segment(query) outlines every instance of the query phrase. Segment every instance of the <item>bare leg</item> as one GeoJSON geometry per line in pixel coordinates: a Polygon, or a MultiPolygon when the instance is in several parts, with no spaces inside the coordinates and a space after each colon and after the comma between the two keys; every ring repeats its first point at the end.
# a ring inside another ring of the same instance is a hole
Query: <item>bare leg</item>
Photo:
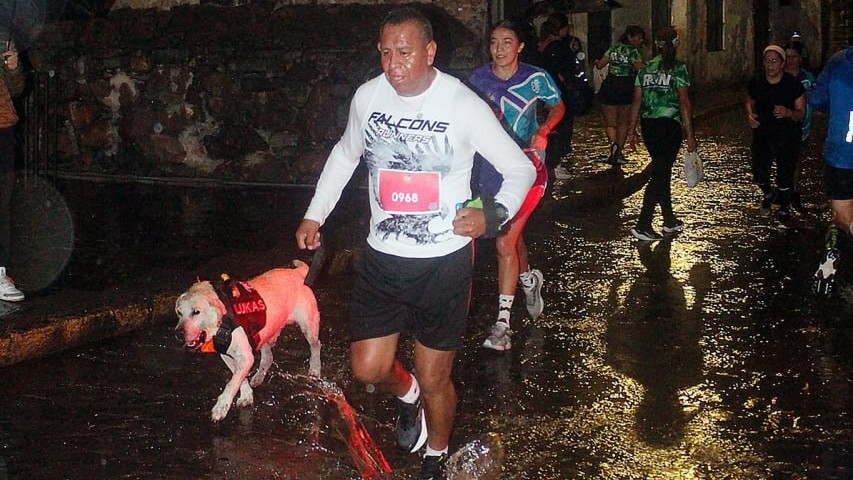
{"type": "Polygon", "coordinates": [[[831,205],[833,213],[834,224],[837,226],[849,236],[853,236],[853,232],[851,232],[851,224],[853,224],[853,200],[831,200],[831,205]]]}
{"type": "Polygon", "coordinates": [[[396,353],[399,334],[393,334],[385,337],[362,340],[352,343],[350,349],[352,370],[357,380],[367,384],[373,384],[383,391],[389,392],[399,397],[405,395],[411,384],[411,376],[396,357],[396,353]]]}
{"type": "Polygon", "coordinates": [[[620,105],[615,107],[617,111],[617,117],[616,138],[614,142],[618,145],[620,150],[624,147],[627,138],[630,121],[630,105],[620,105]]]}
{"type": "Polygon", "coordinates": [[[610,105],[601,105],[602,115],[605,125],[605,131],[609,144],[617,143],[618,110],[618,106],[610,105]]]}
{"type": "Polygon", "coordinates": [[[415,341],[415,367],[426,414],[428,434],[428,445],[434,450],[442,450],[448,447],[456,411],[457,395],[451,379],[452,369],[456,353],[452,351],[443,351],[431,349],[415,341]]]}

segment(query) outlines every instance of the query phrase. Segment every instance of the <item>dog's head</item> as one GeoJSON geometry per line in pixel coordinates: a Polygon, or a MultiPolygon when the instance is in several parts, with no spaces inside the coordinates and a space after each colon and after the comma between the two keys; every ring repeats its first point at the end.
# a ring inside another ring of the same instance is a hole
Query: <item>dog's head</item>
{"type": "Polygon", "coordinates": [[[175,330],[176,338],[183,343],[186,348],[197,350],[216,335],[225,312],[225,308],[213,288],[210,282],[205,281],[196,283],[188,290],[178,297],[175,307],[178,320],[175,330]]]}

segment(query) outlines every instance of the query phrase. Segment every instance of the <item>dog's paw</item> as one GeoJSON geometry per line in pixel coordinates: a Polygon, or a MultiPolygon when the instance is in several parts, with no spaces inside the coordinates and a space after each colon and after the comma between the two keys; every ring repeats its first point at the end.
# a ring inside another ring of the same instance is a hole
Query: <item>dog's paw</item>
{"type": "Polygon", "coordinates": [[[241,408],[246,407],[253,405],[253,394],[249,393],[248,395],[242,394],[240,396],[237,400],[236,405],[241,408]]]}
{"type": "Polygon", "coordinates": [[[252,377],[249,383],[249,385],[253,388],[257,387],[262,384],[265,379],[266,373],[266,372],[261,373],[263,372],[257,371],[252,377]]]}
{"type": "Polygon", "coordinates": [[[219,399],[212,409],[211,412],[211,418],[213,422],[218,422],[224,419],[227,415],[230,409],[231,403],[230,401],[224,401],[221,399],[219,399]]]}

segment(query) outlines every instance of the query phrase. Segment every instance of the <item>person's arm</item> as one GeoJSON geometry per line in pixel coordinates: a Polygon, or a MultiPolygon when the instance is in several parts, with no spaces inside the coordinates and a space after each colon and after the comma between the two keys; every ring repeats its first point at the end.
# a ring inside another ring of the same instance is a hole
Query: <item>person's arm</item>
{"type": "Polygon", "coordinates": [[[599,69],[603,69],[609,65],[609,56],[607,52],[600,58],[600,59],[595,62],[595,66],[599,69]]]}
{"type": "Polygon", "coordinates": [[[530,147],[534,149],[541,150],[547,149],[548,137],[549,133],[557,126],[562,119],[565,113],[565,106],[562,100],[552,105],[546,105],[547,116],[542,124],[534,134],[531,139],[530,147]]]}
{"type": "Polygon", "coordinates": [[[637,142],[637,126],[639,119],[642,101],[642,88],[635,85],[629,116],[628,140],[630,149],[635,150],[637,142]]]}
{"type": "Polygon", "coordinates": [[[774,106],[774,117],[780,119],[789,118],[796,122],[800,121],[805,117],[806,94],[800,95],[795,101],[794,109],[779,105],[774,106]]]}
{"type": "Polygon", "coordinates": [[[745,103],[745,107],[749,126],[754,129],[759,127],[760,123],[758,119],[757,113],[755,113],[756,107],[756,102],[753,98],[748,96],[745,103]]]}
{"type": "Polygon", "coordinates": [[[9,49],[2,54],[4,62],[3,68],[5,69],[4,74],[6,85],[7,88],[11,97],[16,97],[23,93],[25,82],[24,76],[21,68],[20,68],[18,52],[13,49],[9,49]]]}
{"type": "Polygon", "coordinates": [[[697,150],[697,144],[694,133],[692,110],[692,106],[689,94],[689,89],[685,86],[677,89],[681,119],[682,119],[682,128],[687,141],[687,149],[689,153],[697,150]]]}

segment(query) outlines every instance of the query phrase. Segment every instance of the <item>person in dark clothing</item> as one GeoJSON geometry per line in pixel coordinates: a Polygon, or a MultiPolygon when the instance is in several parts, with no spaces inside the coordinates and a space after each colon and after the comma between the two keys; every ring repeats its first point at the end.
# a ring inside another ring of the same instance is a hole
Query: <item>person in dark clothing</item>
{"type": "Polygon", "coordinates": [[[775,199],[780,206],[777,218],[784,225],[790,218],[790,207],[796,162],[799,154],[801,133],[800,123],[805,116],[806,92],[800,81],[784,71],[786,56],[785,50],[779,45],[771,45],[765,48],[763,56],[764,72],[753,78],[749,83],[746,104],[747,119],[753,131],[752,152],[752,169],[753,179],[763,193],[760,211],[761,216],[769,216],[775,199]],[[774,159],[776,164],[776,191],[772,186],[770,176],[774,159]]]}
{"type": "Polygon", "coordinates": [[[570,25],[565,14],[553,12],[542,25],[540,32],[540,39],[538,47],[542,60],[541,66],[554,80],[557,84],[566,107],[565,115],[552,133],[546,158],[549,169],[553,167],[556,179],[567,179],[569,174],[564,162],[565,156],[571,154],[574,118],[577,113],[577,103],[569,100],[583,88],[589,89],[581,60],[578,55],[581,51],[580,40],[569,34],[570,25]]]}

